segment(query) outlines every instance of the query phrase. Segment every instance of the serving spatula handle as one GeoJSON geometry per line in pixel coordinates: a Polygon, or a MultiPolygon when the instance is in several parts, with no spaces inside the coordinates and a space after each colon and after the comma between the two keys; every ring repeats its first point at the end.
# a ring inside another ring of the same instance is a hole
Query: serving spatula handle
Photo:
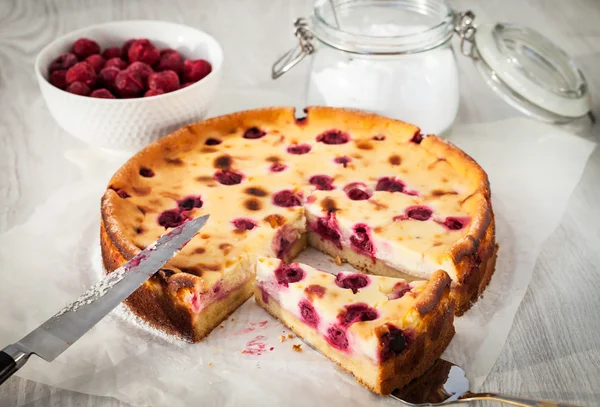
{"type": "MultiPolygon", "coordinates": [[[[511,396],[501,395],[493,393],[483,393],[479,394],[469,394],[464,400],[480,400],[495,401],[511,405],[522,407],[580,407],[576,405],[558,402],[542,400],[538,400],[525,398],[511,396]]],[[[460,401],[463,401],[462,397],[460,401]]]]}
{"type": "Polygon", "coordinates": [[[2,384],[9,378],[18,370],[23,366],[28,359],[30,355],[20,349],[14,345],[9,345],[0,352],[0,385],[2,384]]]}

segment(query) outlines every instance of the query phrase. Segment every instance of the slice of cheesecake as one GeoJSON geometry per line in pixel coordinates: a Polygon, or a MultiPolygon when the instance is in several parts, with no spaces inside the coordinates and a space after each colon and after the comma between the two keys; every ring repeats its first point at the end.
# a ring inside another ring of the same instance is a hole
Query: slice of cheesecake
{"type": "Polygon", "coordinates": [[[368,275],[350,272],[341,272],[335,275],[321,271],[301,263],[284,264],[280,259],[259,257],[256,269],[257,283],[255,291],[256,302],[308,343],[347,371],[353,374],[360,383],[374,392],[385,395],[405,385],[428,369],[444,350],[454,335],[454,304],[449,298],[450,278],[444,271],[435,271],[429,281],[418,281],[408,282],[401,279],[368,275]]]}

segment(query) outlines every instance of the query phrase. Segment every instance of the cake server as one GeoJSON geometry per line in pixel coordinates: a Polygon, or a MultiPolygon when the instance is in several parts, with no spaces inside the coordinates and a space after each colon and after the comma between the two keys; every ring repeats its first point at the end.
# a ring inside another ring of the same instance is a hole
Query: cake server
{"type": "Polygon", "coordinates": [[[574,405],[550,401],[537,400],[491,393],[470,393],[469,388],[469,382],[465,375],[465,371],[460,367],[442,359],[438,359],[423,375],[415,379],[403,388],[392,393],[391,397],[409,406],[441,406],[482,400],[491,401],[522,407],[578,407],[574,405]]]}
{"type": "Polygon", "coordinates": [[[189,221],[165,234],[125,264],[108,275],[102,280],[94,285],[78,298],[19,341],[4,348],[0,353],[0,385],[24,365],[31,355],[35,354],[48,362],[52,361],[83,335],[162,267],[186,245],[207,222],[209,214],[189,221]]]}

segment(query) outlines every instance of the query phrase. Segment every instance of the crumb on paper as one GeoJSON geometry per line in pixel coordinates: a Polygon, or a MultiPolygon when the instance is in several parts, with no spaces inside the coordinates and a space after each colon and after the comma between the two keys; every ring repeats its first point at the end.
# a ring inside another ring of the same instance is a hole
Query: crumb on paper
{"type": "Polygon", "coordinates": [[[295,337],[294,334],[290,333],[286,336],[290,339],[291,339],[295,337]]]}
{"type": "Polygon", "coordinates": [[[212,367],[213,363],[211,362],[209,362],[208,365],[210,367],[212,367]]]}
{"type": "Polygon", "coordinates": [[[224,325],[220,325],[220,329],[223,329],[224,327],[224,325]]]}
{"type": "Polygon", "coordinates": [[[283,335],[281,335],[279,339],[280,339],[280,342],[284,342],[286,339],[287,338],[283,335]]]}
{"type": "Polygon", "coordinates": [[[302,345],[300,344],[296,344],[292,346],[293,350],[297,352],[302,352],[302,345]]]}
{"type": "Polygon", "coordinates": [[[232,322],[236,322],[234,321],[237,319],[233,318],[231,320],[232,322]]]}
{"type": "Polygon", "coordinates": [[[336,255],[335,260],[335,264],[339,266],[342,266],[343,263],[339,255],[336,255]]]}

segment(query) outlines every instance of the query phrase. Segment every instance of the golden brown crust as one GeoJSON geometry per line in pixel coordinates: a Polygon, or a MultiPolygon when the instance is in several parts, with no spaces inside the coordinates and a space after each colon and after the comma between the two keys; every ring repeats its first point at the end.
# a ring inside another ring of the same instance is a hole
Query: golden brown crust
{"type": "Polygon", "coordinates": [[[447,273],[441,270],[437,270],[431,277],[428,284],[423,292],[419,296],[415,304],[415,306],[422,317],[429,313],[437,307],[442,295],[450,284],[451,280],[447,273]]]}
{"type": "MultiPolygon", "coordinates": [[[[191,322],[191,315],[184,310],[178,308],[172,302],[164,289],[163,283],[159,282],[153,277],[130,295],[125,302],[132,312],[147,322],[152,326],[162,330],[168,333],[193,342],[193,328],[191,322]]],[[[103,264],[108,273],[112,272],[128,260],[123,255],[114,245],[108,234],[103,222],[101,222],[100,235],[100,239],[103,264]]]]}

